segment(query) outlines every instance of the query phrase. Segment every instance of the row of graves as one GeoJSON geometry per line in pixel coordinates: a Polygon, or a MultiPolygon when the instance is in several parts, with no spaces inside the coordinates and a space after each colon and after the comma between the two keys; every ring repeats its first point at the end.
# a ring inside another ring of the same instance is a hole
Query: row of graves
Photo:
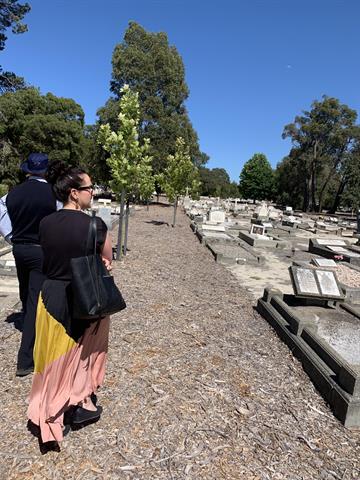
{"type": "Polygon", "coordinates": [[[336,417],[348,428],[360,428],[360,249],[356,222],[351,218],[341,217],[316,217],[294,212],[289,208],[283,211],[264,204],[254,205],[216,199],[202,198],[196,202],[184,198],[184,207],[191,220],[191,227],[199,239],[212,253],[217,262],[229,265],[247,265],[258,269],[258,276],[261,283],[261,273],[266,267],[269,252],[281,260],[284,274],[292,286],[292,293],[284,293],[276,284],[276,279],[274,274],[274,286],[267,285],[257,302],[257,310],[267,320],[302,363],[304,369],[332,409],[336,417]]]}

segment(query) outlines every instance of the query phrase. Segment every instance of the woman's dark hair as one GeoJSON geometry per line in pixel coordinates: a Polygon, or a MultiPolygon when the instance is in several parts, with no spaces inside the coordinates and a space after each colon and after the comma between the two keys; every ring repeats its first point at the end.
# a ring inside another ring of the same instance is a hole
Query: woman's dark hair
{"type": "Polygon", "coordinates": [[[83,179],[82,179],[81,175],[86,174],[85,170],[80,168],[67,165],[60,161],[54,161],[50,163],[46,173],[46,179],[53,187],[54,192],[57,199],[63,203],[67,202],[71,189],[76,189],[81,187],[83,179]]]}

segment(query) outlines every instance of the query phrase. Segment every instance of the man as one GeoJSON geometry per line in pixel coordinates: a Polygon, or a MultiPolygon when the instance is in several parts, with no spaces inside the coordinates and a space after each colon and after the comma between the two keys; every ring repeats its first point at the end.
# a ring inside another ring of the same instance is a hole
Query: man
{"type": "Polygon", "coordinates": [[[21,166],[22,171],[28,175],[26,181],[12,189],[7,195],[6,202],[8,213],[12,226],[12,236],[13,250],[19,283],[19,291],[24,313],[22,338],[18,356],[16,376],[24,376],[30,374],[33,370],[33,350],[35,335],[35,322],[38,297],[44,278],[42,271],[43,254],[39,241],[39,224],[44,217],[56,211],[57,207],[56,199],[51,186],[44,178],[48,165],[48,158],[46,154],[33,152],[21,166]]]}

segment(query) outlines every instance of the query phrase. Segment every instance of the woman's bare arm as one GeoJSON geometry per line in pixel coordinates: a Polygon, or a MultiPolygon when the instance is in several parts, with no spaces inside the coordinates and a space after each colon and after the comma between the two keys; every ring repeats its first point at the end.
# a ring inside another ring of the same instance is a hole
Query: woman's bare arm
{"type": "Polygon", "coordinates": [[[102,259],[105,265],[108,270],[111,270],[112,256],[112,245],[111,236],[108,230],[106,236],[102,249],[101,253],[102,259]]]}

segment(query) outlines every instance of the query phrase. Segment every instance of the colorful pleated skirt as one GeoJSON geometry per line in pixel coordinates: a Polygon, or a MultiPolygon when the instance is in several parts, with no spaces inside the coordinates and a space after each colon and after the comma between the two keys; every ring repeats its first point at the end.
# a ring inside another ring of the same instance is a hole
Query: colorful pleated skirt
{"type": "Polygon", "coordinates": [[[34,350],[34,373],[31,391],[29,399],[28,416],[32,423],[40,427],[41,437],[42,442],[59,441],[63,440],[63,421],[64,413],[72,406],[77,405],[88,397],[102,385],[104,377],[108,346],[109,325],[110,319],[106,317],[97,322],[92,323],[81,320],[72,319],[69,310],[68,292],[69,282],[54,280],[45,280],[39,298],[36,321],[36,334],[34,350]]]}

